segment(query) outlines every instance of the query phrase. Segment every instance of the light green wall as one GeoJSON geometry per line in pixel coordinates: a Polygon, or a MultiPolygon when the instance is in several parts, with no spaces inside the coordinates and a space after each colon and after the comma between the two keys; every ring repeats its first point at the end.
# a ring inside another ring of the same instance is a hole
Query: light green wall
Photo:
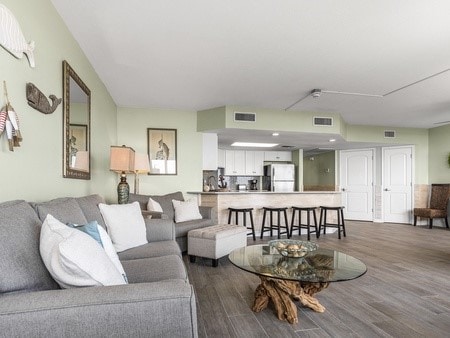
{"type": "Polygon", "coordinates": [[[328,152],[316,155],[304,157],[303,162],[303,186],[335,186],[335,152],[333,151],[328,152]]]}
{"type": "MultiPolygon", "coordinates": [[[[21,145],[12,152],[8,150],[6,132],[0,136],[0,177],[2,177],[0,200],[22,199],[40,201],[63,196],[79,196],[92,193],[99,193],[109,199],[115,196],[115,176],[109,172],[109,146],[116,143],[116,107],[106,89],[64,24],[49,0],[3,0],[2,4],[9,8],[19,22],[24,36],[28,41],[34,40],[36,45],[35,52],[36,67],[31,69],[25,56],[21,59],[17,59],[0,47],[1,87],[6,80],[10,101],[20,117],[20,127],[23,138],[21,145]],[[46,95],[54,94],[58,97],[62,97],[62,60],[67,60],[92,92],[92,113],[91,117],[92,133],[92,180],[65,179],[62,175],[62,103],[53,114],[45,115],[27,105],[25,93],[26,82],[32,82],[46,95]]],[[[3,88],[1,88],[0,106],[4,106],[3,88]]]]}
{"type": "MultiPolygon", "coordinates": [[[[148,109],[118,108],[118,145],[124,145],[131,146],[137,153],[147,153],[147,128],[160,128],[177,129],[177,175],[140,175],[140,193],[147,194],[164,194],[178,190],[184,193],[188,191],[202,191],[202,134],[197,131],[197,113],[190,111],[181,111],[157,109],[148,109]]],[[[128,181],[130,184],[131,191],[133,191],[134,177],[130,174],[128,181]]]]}
{"type": "Polygon", "coordinates": [[[226,128],[226,107],[218,107],[210,109],[197,112],[197,131],[209,131],[219,129],[226,128]]]}
{"type": "Polygon", "coordinates": [[[428,129],[410,128],[397,128],[377,126],[365,126],[347,125],[347,135],[346,140],[349,142],[366,142],[377,143],[381,146],[400,145],[414,145],[415,171],[415,184],[428,184],[428,152],[429,150],[428,129]],[[384,130],[392,130],[396,131],[396,138],[384,138],[384,130]]]}
{"type": "Polygon", "coordinates": [[[430,149],[429,156],[429,183],[450,183],[450,168],[448,164],[448,157],[450,153],[450,124],[448,124],[443,126],[430,129],[429,132],[429,145],[430,149]]]}
{"type": "Polygon", "coordinates": [[[296,175],[295,184],[295,190],[298,191],[302,191],[303,189],[303,149],[300,149],[292,151],[292,162],[294,163],[295,167],[295,177],[296,175]]]}
{"type": "Polygon", "coordinates": [[[322,133],[339,134],[341,130],[341,124],[342,122],[340,114],[291,111],[268,109],[231,106],[226,106],[226,128],[235,128],[259,130],[271,130],[284,131],[301,132],[322,133]],[[256,121],[253,123],[234,121],[234,112],[249,112],[256,113],[256,121]],[[333,117],[333,126],[313,126],[313,117],[317,116],[324,117],[333,117]]]}

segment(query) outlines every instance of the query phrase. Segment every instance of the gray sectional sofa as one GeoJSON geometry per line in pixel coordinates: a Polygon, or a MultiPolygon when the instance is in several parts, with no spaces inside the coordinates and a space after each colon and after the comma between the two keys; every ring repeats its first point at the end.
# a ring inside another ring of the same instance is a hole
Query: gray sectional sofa
{"type": "Polygon", "coordinates": [[[176,192],[164,195],[150,195],[130,194],[129,201],[130,203],[135,201],[139,202],[141,209],[144,213],[147,212],[147,204],[150,197],[161,205],[163,212],[162,214],[153,212],[148,212],[148,214],[152,216],[152,219],[162,218],[163,219],[167,219],[173,222],[175,227],[175,234],[176,240],[182,252],[187,252],[187,235],[190,230],[197,229],[213,225],[214,221],[213,208],[203,206],[199,206],[199,209],[202,219],[175,223],[174,218],[174,209],[172,204],[172,200],[184,201],[183,195],[180,191],[176,192]]]}
{"type": "Polygon", "coordinates": [[[189,282],[179,247],[175,241],[174,223],[168,219],[145,219],[148,243],[119,253],[119,258],[128,277],[129,284],[124,285],[60,289],[57,283],[51,277],[41,259],[39,249],[39,237],[41,224],[47,214],[51,214],[62,222],[72,222],[82,224],[95,220],[101,225],[105,225],[97,204],[104,203],[103,198],[97,195],[93,195],[77,198],[61,198],[42,203],[31,203],[21,200],[0,203],[0,337],[188,337],[197,337],[196,301],[193,288],[189,282]]]}

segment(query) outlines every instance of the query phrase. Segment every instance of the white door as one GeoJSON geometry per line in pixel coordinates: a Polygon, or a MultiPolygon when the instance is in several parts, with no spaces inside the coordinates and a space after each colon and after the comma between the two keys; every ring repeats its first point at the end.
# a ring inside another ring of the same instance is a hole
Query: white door
{"type": "Polygon", "coordinates": [[[385,222],[402,223],[411,223],[412,199],[412,147],[394,147],[390,148],[383,148],[383,214],[385,222]]]}
{"type": "Polygon", "coordinates": [[[342,199],[344,208],[344,216],[346,219],[372,221],[373,219],[373,161],[374,153],[373,149],[367,149],[363,150],[340,151],[340,183],[342,194],[342,199]]]}

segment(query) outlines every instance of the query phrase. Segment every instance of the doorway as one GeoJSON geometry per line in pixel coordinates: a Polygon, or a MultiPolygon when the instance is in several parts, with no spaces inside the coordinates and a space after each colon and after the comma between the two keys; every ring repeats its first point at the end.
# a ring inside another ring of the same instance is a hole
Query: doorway
{"type": "Polygon", "coordinates": [[[412,159],[413,149],[411,145],[404,147],[391,147],[382,149],[383,166],[382,177],[383,187],[382,198],[384,222],[401,223],[407,223],[411,224],[412,218],[412,199],[413,187],[412,176],[413,178],[412,159]]]}
{"type": "Polygon", "coordinates": [[[374,169],[374,149],[365,149],[361,150],[344,150],[340,152],[340,183],[342,194],[342,199],[344,207],[345,219],[369,221],[373,221],[373,195],[374,169]]]}

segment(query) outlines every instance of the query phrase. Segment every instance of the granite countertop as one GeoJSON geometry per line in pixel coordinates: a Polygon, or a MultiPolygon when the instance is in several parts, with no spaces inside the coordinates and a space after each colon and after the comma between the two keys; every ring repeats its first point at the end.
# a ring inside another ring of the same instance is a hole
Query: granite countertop
{"type": "Polygon", "coordinates": [[[199,191],[187,192],[190,194],[198,194],[211,195],[232,194],[339,194],[342,192],[338,191],[305,191],[283,192],[275,192],[263,190],[247,190],[243,191],[213,191],[205,192],[199,191]]]}

